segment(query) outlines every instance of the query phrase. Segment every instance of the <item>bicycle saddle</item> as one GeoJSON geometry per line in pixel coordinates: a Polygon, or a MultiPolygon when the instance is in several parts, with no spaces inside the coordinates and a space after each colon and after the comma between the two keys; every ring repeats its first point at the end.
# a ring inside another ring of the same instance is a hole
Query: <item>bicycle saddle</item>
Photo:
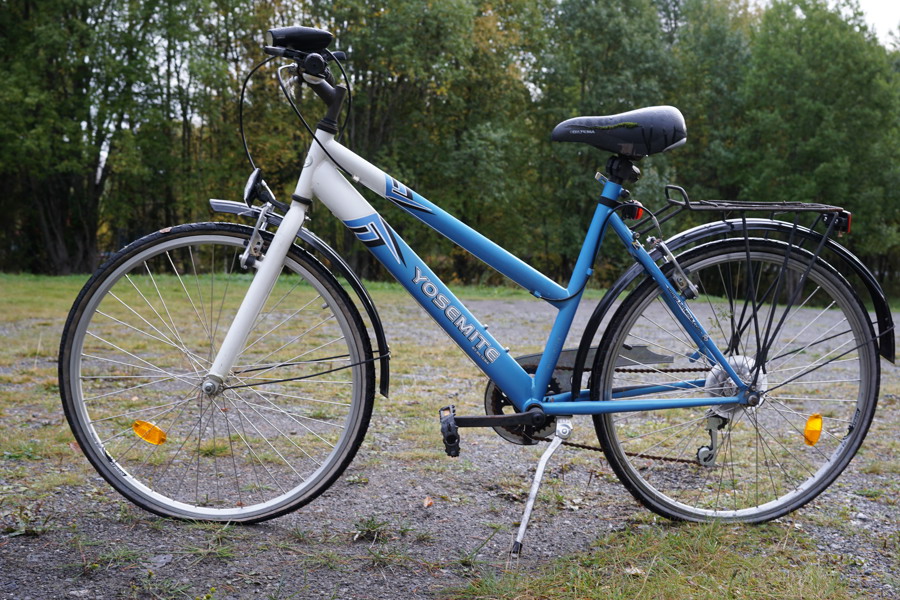
{"type": "Polygon", "coordinates": [[[569,119],[558,124],[551,133],[551,140],[565,142],[584,142],[600,149],[612,152],[631,159],[637,159],[682,145],[687,139],[685,119],[677,108],[669,106],[656,106],[643,108],[619,114],[607,116],[582,116],[569,119]]]}

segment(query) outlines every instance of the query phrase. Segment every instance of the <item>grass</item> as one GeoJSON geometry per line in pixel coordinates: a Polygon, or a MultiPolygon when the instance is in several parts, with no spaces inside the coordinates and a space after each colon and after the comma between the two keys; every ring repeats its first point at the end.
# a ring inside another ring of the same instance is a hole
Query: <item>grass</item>
{"type": "Polygon", "coordinates": [[[9,502],[10,497],[0,497],[0,534],[7,537],[26,536],[39,536],[49,531],[55,516],[51,514],[43,514],[41,501],[30,504],[15,501],[9,502]]]}
{"type": "Polygon", "coordinates": [[[215,523],[196,523],[189,526],[195,529],[210,532],[203,545],[187,545],[182,549],[183,553],[194,557],[190,564],[194,566],[203,561],[210,559],[228,560],[236,556],[236,546],[235,541],[244,537],[243,533],[239,534],[235,528],[229,524],[223,525],[215,523]]]}
{"type": "Polygon", "coordinates": [[[300,527],[295,527],[288,532],[291,543],[308,544],[315,542],[315,534],[307,529],[300,527]]]}
{"type": "Polygon", "coordinates": [[[476,568],[481,562],[478,557],[483,548],[497,535],[497,533],[504,529],[504,526],[499,524],[487,524],[493,530],[489,535],[484,537],[474,548],[461,552],[459,556],[453,563],[465,570],[470,570],[476,568]]]}
{"type": "Polygon", "coordinates": [[[359,519],[354,526],[353,541],[368,541],[374,544],[376,542],[385,542],[392,534],[390,523],[375,516],[370,516],[359,519]]]}
{"type": "Polygon", "coordinates": [[[127,598],[136,599],[156,598],[161,599],[190,598],[189,591],[192,587],[188,584],[175,582],[169,579],[156,576],[152,571],[148,571],[142,576],[132,580],[128,592],[127,598]]]}
{"type": "Polygon", "coordinates": [[[318,569],[341,570],[349,561],[341,554],[329,549],[324,550],[320,550],[314,553],[305,554],[302,562],[305,568],[312,570],[318,569]]]}
{"type": "MultiPolygon", "coordinates": [[[[36,275],[0,273],[0,287],[3,291],[3,302],[4,310],[0,315],[0,323],[18,322],[24,319],[55,319],[65,315],[81,288],[88,279],[88,275],[76,275],[55,277],[36,275]],[[37,303],[36,298],[41,298],[37,303]]],[[[47,348],[55,354],[55,341],[49,337],[44,341],[47,348]]]]}
{"type": "Polygon", "coordinates": [[[102,568],[111,569],[117,567],[130,567],[136,564],[145,558],[145,554],[140,551],[124,547],[120,547],[101,554],[94,559],[102,568]]]}
{"type": "Polygon", "coordinates": [[[645,527],[610,534],[598,541],[594,551],[558,559],[542,568],[533,576],[523,577],[521,572],[514,570],[498,575],[486,575],[475,580],[467,587],[453,591],[446,597],[533,600],[541,599],[568,600],[659,598],[721,599],[726,598],[792,598],[840,600],[853,597],[828,565],[817,556],[809,539],[792,527],[780,525],[733,527],[715,524],[662,527],[645,527]]]}

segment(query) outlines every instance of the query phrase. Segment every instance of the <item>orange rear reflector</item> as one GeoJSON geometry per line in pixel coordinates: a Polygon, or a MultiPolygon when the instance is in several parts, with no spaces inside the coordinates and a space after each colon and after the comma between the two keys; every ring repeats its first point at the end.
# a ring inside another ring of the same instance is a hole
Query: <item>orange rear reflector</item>
{"type": "Polygon", "coordinates": [[[810,416],[807,421],[804,430],[804,440],[807,445],[814,446],[818,441],[822,432],[823,420],[820,414],[817,413],[810,416]]]}
{"type": "Polygon", "coordinates": [[[153,423],[138,420],[134,422],[132,428],[136,435],[148,443],[155,445],[159,445],[165,442],[167,437],[165,432],[153,423]]]}

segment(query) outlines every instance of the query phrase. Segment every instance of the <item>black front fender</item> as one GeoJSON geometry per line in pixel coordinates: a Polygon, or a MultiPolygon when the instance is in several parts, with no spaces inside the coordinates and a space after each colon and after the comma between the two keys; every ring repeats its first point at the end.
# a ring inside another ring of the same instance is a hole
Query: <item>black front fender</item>
{"type": "MultiPolygon", "coordinates": [[[[683,247],[717,238],[724,239],[736,236],[743,236],[745,231],[752,231],[764,238],[771,234],[790,235],[792,231],[797,244],[819,245],[824,235],[803,227],[779,220],[756,218],[751,219],[729,219],[701,225],[680,233],[666,240],[666,245],[673,253],[683,247]]],[[[892,315],[883,290],[872,272],[849,250],[832,239],[827,239],[822,252],[831,264],[848,279],[854,274],[864,285],[876,315],[877,333],[876,343],[881,356],[895,364],[895,340],[892,315]]],[[[580,392],[582,375],[594,339],[601,324],[616,300],[643,271],[639,264],[634,264],[613,284],[595,308],[585,328],[573,365],[572,388],[573,396],[580,392]]],[[[662,257],[658,249],[650,254],[655,260],[662,257]]],[[[863,290],[857,289],[858,293],[865,303],[863,290]]]]}

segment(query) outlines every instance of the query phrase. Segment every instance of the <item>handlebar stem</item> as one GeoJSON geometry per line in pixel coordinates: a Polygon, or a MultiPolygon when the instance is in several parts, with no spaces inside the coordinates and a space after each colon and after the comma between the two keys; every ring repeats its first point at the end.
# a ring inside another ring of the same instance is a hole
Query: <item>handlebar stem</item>
{"type": "Polygon", "coordinates": [[[324,79],[319,77],[314,77],[304,74],[304,79],[318,96],[323,100],[328,108],[326,114],[318,124],[316,128],[335,134],[338,132],[338,120],[347,91],[347,89],[343,84],[335,86],[333,86],[324,79]]]}

